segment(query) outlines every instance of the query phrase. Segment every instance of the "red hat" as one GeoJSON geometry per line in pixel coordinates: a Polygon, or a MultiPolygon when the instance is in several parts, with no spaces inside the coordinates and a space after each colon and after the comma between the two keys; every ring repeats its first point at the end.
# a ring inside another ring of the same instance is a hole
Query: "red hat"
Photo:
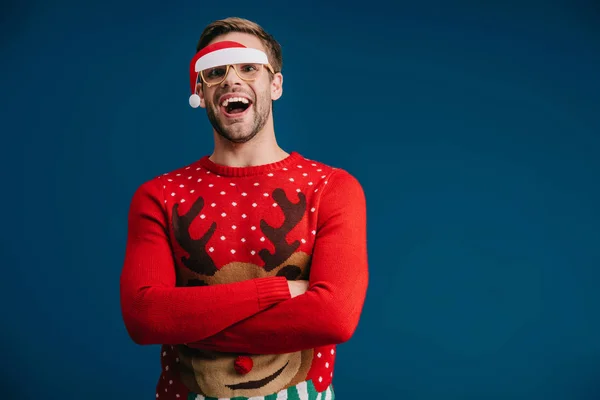
{"type": "Polygon", "coordinates": [[[257,49],[247,47],[240,43],[231,41],[222,41],[208,45],[195,54],[190,64],[190,86],[192,94],[189,99],[189,103],[191,107],[196,108],[200,105],[200,98],[197,93],[196,87],[200,71],[218,66],[241,63],[253,63],[268,64],[268,58],[265,53],[257,49]]]}

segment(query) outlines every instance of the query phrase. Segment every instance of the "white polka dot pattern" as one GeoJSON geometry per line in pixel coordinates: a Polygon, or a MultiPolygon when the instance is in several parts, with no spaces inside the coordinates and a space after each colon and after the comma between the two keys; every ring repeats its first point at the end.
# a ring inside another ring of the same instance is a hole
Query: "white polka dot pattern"
{"type": "Polygon", "coordinates": [[[178,378],[177,366],[180,360],[179,359],[176,352],[172,346],[164,345],[166,346],[162,346],[161,360],[162,370],[161,376],[157,385],[156,398],[159,399],[173,399],[186,398],[187,396],[188,390],[178,378]]]}
{"type": "MultiPolygon", "coordinates": [[[[258,254],[260,249],[266,248],[270,250],[272,245],[258,228],[261,219],[271,219],[274,225],[280,223],[280,213],[265,210],[268,206],[272,211],[280,206],[273,197],[273,190],[278,187],[283,187],[290,201],[297,202],[299,193],[303,193],[307,198],[307,202],[317,201],[314,190],[323,185],[322,174],[315,168],[322,165],[314,163],[297,163],[295,168],[283,168],[279,173],[271,172],[266,175],[277,179],[262,182],[252,178],[233,178],[219,179],[220,175],[213,174],[204,179],[197,175],[210,175],[204,166],[193,166],[183,178],[180,173],[166,173],[167,183],[164,189],[170,193],[173,199],[165,199],[169,209],[178,198],[180,214],[188,210],[198,197],[202,197],[215,213],[208,208],[203,209],[200,218],[203,224],[197,224],[198,234],[205,232],[210,224],[216,220],[217,228],[214,237],[209,242],[209,247],[216,264],[221,265],[236,261],[262,264],[258,254]],[[222,245],[215,242],[214,238],[228,244],[228,249],[222,249],[222,245]],[[187,183],[182,183],[179,179],[185,179],[187,183]],[[255,233],[249,235],[248,229],[255,233]],[[225,221],[226,225],[218,221],[225,221]]],[[[317,206],[309,205],[307,209],[306,228],[299,228],[295,231],[296,237],[288,237],[289,240],[298,240],[302,247],[301,251],[310,253],[313,245],[318,214],[317,206]],[[301,229],[306,229],[305,233],[300,233],[301,229]]]]}
{"type": "MultiPolygon", "coordinates": [[[[229,176],[209,169],[204,165],[197,163],[161,176],[165,209],[169,214],[169,222],[172,218],[173,206],[177,203],[179,215],[186,214],[199,198],[203,198],[204,206],[190,226],[190,234],[195,239],[201,237],[212,224],[216,223],[215,231],[206,244],[206,249],[218,268],[232,262],[248,262],[262,266],[261,250],[273,251],[271,237],[263,231],[265,222],[272,227],[280,226],[284,219],[281,204],[273,193],[275,189],[281,188],[290,202],[297,203],[302,195],[306,200],[306,207],[301,222],[285,236],[288,242],[298,241],[299,250],[311,254],[313,246],[318,237],[319,197],[327,184],[327,179],[335,169],[307,159],[301,159],[295,163],[259,176],[229,176]]],[[[300,399],[329,399],[333,396],[329,386],[332,382],[336,348],[330,346],[315,349],[307,380],[312,385],[310,391],[307,382],[302,382],[295,388],[300,399]]],[[[156,390],[156,399],[187,399],[189,391],[179,379],[178,370],[179,359],[172,346],[164,346],[161,354],[162,372],[156,390]]],[[[277,398],[287,398],[287,390],[277,393],[277,398]]],[[[197,395],[197,400],[203,400],[205,396],[197,395]]],[[[178,254],[176,259],[182,259],[178,254]]]]}

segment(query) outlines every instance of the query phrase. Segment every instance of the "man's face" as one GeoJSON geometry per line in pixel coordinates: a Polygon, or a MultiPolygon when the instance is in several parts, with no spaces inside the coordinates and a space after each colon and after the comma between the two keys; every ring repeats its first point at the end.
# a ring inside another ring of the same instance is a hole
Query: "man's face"
{"type": "MultiPolygon", "coordinates": [[[[209,87],[205,84],[199,84],[198,91],[201,100],[199,105],[206,109],[208,118],[216,132],[222,137],[233,143],[244,143],[254,138],[271,118],[271,102],[281,96],[282,77],[280,73],[275,74],[271,79],[270,73],[267,68],[263,67],[257,79],[253,81],[246,81],[241,79],[231,67],[226,77],[221,84],[209,87]],[[245,97],[244,104],[235,101],[225,102],[230,97],[245,97]],[[232,105],[238,105],[237,109],[232,109],[232,105]]],[[[267,53],[259,38],[249,34],[233,32],[215,38],[211,43],[227,40],[236,41],[250,48],[255,48],[267,53]]]]}

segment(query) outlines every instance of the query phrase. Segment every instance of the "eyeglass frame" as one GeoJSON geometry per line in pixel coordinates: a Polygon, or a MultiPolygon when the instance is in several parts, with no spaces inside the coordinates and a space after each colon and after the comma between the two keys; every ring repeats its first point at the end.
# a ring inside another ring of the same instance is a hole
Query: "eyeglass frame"
{"type": "MultiPolygon", "coordinates": [[[[238,77],[244,81],[249,82],[255,81],[258,77],[258,76],[252,79],[246,79],[241,77],[236,68],[235,65],[246,64],[244,63],[238,63],[236,64],[224,64],[226,67],[226,71],[224,75],[222,80],[217,83],[208,83],[203,75],[203,71],[199,71],[199,75],[201,79],[209,88],[213,86],[220,85],[227,77],[229,73],[231,67],[234,71],[238,77]]],[[[256,64],[267,67],[268,70],[273,74],[275,74],[273,67],[269,63],[265,64],[257,63],[245,63],[248,64],[256,64]]]]}

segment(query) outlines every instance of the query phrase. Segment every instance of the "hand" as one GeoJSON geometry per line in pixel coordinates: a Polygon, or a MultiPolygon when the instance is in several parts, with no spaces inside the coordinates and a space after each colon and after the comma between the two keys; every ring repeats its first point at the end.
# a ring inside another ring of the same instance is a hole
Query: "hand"
{"type": "Polygon", "coordinates": [[[307,291],[308,287],[308,281],[306,280],[298,280],[294,281],[287,281],[291,296],[293,298],[300,295],[305,293],[307,291]]]}

